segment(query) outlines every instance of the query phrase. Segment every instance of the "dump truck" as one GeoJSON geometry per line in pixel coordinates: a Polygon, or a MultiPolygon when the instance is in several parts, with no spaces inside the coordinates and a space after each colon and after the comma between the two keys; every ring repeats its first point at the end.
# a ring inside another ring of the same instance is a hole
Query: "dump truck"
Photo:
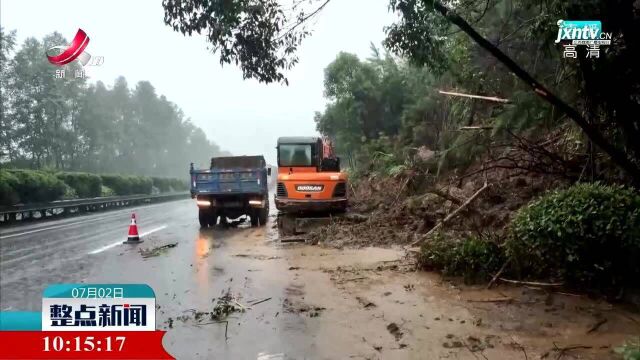
{"type": "Polygon", "coordinates": [[[331,215],[345,212],[348,206],[347,189],[347,175],[340,171],[340,160],[335,155],[331,141],[327,138],[315,137],[279,137],[277,145],[277,152],[278,170],[276,190],[274,197],[276,207],[279,211],[278,218],[278,227],[284,235],[296,234],[305,232],[314,226],[327,223],[331,215]]]}
{"type": "Polygon", "coordinates": [[[267,167],[264,157],[260,156],[246,156],[212,157],[210,169],[195,169],[192,162],[190,167],[191,185],[191,197],[197,201],[199,223],[203,228],[216,226],[220,217],[220,224],[225,225],[229,219],[234,219],[244,216],[250,218],[252,226],[261,226],[266,224],[269,211],[268,178],[271,174],[271,169],[267,167]]]}

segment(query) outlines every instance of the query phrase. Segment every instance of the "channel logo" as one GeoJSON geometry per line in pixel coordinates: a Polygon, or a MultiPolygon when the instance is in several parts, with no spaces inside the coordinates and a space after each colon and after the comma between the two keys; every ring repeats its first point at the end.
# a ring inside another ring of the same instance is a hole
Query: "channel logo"
{"type": "Polygon", "coordinates": [[[71,44],[64,46],[54,46],[48,49],[46,55],[49,62],[54,65],[59,66],[63,66],[75,60],[76,60],[83,66],[84,66],[91,62],[89,65],[100,65],[104,62],[104,58],[101,56],[93,57],[87,52],[85,50],[89,43],[90,39],[84,30],[80,29],[79,28],[71,44]],[[59,51],[59,54],[55,55],[53,54],[59,51]]]}

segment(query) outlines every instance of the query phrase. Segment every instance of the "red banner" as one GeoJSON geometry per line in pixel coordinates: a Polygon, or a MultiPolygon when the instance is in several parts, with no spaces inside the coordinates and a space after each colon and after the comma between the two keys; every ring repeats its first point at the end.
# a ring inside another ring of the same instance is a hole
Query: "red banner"
{"type": "Polygon", "coordinates": [[[163,347],[162,341],[165,331],[0,331],[0,359],[174,359],[163,347]]]}

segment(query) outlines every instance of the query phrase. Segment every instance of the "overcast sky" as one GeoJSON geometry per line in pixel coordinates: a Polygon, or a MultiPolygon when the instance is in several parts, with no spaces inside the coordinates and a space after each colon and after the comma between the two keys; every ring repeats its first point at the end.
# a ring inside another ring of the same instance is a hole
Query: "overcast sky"
{"type": "Polygon", "coordinates": [[[217,56],[208,51],[204,37],[185,37],[163,24],[163,10],[160,0],[146,0],[60,1],[1,0],[0,5],[0,23],[6,31],[17,30],[18,42],[33,36],[40,39],[54,31],[58,31],[70,41],[79,27],[85,30],[91,39],[86,51],[95,56],[104,56],[105,62],[101,67],[87,67],[87,75],[94,81],[100,80],[111,86],[117,76],[124,75],[132,88],[140,80],[148,80],[154,85],[158,94],[162,94],[182,108],[186,116],[203,129],[211,140],[237,155],[264,154],[268,161],[275,162],[275,144],[278,136],[316,135],[313,112],[323,110],[326,100],[323,96],[323,70],[340,51],[352,52],[364,59],[370,55],[370,43],[380,44],[384,37],[383,27],[393,22],[393,17],[388,11],[388,0],[332,0],[314,22],[314,34],[305,40],[298,54],[301,61],[288,74],[290,86],[275,84],[265,85],[253,80],[243,80],[241,71],[233,65],[220,66],[217,56]]]}

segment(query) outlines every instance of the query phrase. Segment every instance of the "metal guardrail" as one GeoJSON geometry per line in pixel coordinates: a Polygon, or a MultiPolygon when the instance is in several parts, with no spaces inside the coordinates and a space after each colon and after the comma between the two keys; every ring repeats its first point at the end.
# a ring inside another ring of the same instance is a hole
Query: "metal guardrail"
{"type": "Polygon", "coordinates": [[[49,219],[55,217],[70,216],[82,213],[102,211],[114,208],[150,203],[175,200],[189,197],[190,192],[181,192],[177,193],[152,195],[136,195],[93,198],[56,201],[47,203],[22,204],[11,206],[0,206],[0,226],[7,224],[25,221],[31,221],[49,219]]]}

